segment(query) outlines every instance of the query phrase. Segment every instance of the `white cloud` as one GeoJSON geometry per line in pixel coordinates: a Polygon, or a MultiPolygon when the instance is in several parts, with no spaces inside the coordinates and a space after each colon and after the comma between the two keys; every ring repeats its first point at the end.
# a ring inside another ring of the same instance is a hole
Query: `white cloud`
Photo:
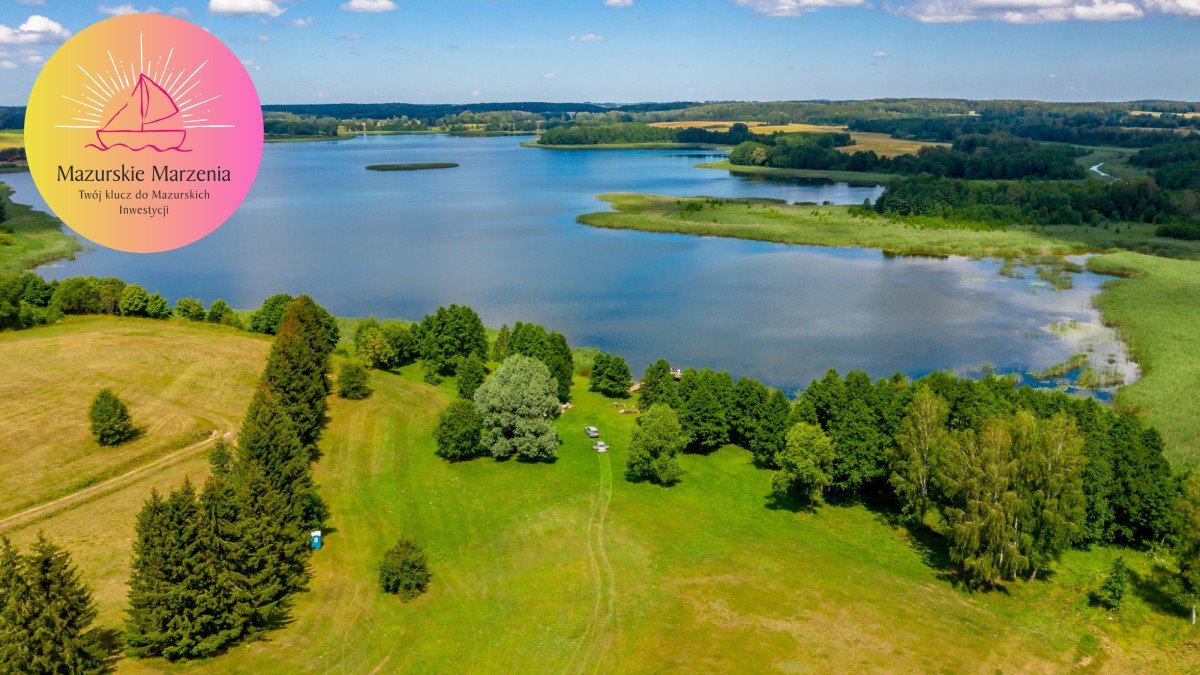
{"type": "Polygon", "coordinates": [[[190,17],[192,14],[191,10],[186,7],[182,6],[175,6],[167,12],[171,15],[181,17],[190,17]]]}
{"type": "Polygon", "coordinates": [[[262,70],[256,62],[252,60],[241,60],[242,64],[248,69],[258,71],[262,70]]]}
{"type": "Polygon", "coordinates": [[[342,10],[356,12],[383,12],[395,10],[397,6],[393,0],[350,0],[339,5],[342,10]]]}
{"type": "Polygon", "coordinates": [[[1086,21],[1107,21],[1136,19],[1144,17],[1147,9],[1157,9],[1156,4],[1164,3],[1181,4],[1195,4],[1200,15],[1200,0],[919,0],[911,5],[898,7],[895,11],[924,23],[957,23],[980,20],[988,20],[1016,24],[1026,24],[1075,20],[1086,21]]]}
{"type": "Polygon", "coordinates": [[[471,96],[475,97],[479,97],[481,94],[479,90],[472,90],[471,95],[471,96]]]}
{"type": "Polygon", "coordinates": [[[555,73],[545,73],[543,76],[544,79],[552,79],[556,77],[555,73]]]}
{"type": "Polygon", "coordinates": [[[1166,14],[1172,14],[1192,16],[1200,16],[1200,0],[1144,0],[1145,8],[1166,14]]]}
{"type": "Polygon", "coordinates": [[[888,52],[880,50],[872,53],[872,57],[876,59],[882,59],[887,58],[890,56],[888,52]]]}
{"type": "Polygon", "coordinates": [[[0,44],[54,44],[64,42],[72,34],[60,24],[41,15],[32,15],[16,29],[0,24],[0,44]]]}
{"type": "Polygon", "coordinates": [[[117,16],[138,13],[140,12],[128,2],[124,4],[115,6],[107,6],[103,5],[99,7],[97,11],[102,14],[117,16]]]}
{"type": "Polygon", "coordinates": [[[605,6],[621,8],[628,7],[633,5],[633,0],[604,0],[605,6]]]}
{"type": "Polygon", "coordinates": [[[737,5],[753,8],[756,13],[777,17],[797,16],[814,11],[821,8],[834,7],[847,7],[863,5],[866,0],[733,0],[737,5]]]}
{"type": "Polygon", "coordinates": [[[288,22],[292,27],[305,28],[313,26],[316,22],[313,17],[308,17],[303,19],[293,19],[288,22]]]}
{"type": "Polygon", "coordinates": [[[270,37],[266,35],[258,35],[257,40],[261,43],[267,43],[270,41],[270,37]]]}
{"type": "Polygon", "coordinates": [[[586,34],[578,36],[573,35],[569,38],[573,42],[601,42],[605,40],[605,37],[595,34],[586,34]]]}
{"type": "Polygon", "coordinates": [[[272,0],[209,0],[208,10],[214,14],[234,15],[264,15],[272,17],[277,17],[287,11],[279,7],[277,3],[272,0]]]}
{"type": "Polygon", "coordinates": [[[4,60],[0,62],[0,69],[16,69],[18,65],[11,61],[4,60]]]}

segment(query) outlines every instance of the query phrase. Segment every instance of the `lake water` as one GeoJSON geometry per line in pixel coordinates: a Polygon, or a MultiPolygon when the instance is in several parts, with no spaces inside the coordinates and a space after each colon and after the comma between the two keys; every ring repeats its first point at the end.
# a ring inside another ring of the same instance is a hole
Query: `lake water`
{"type": "MultiPolygon", "coordinates": [[[[590,345],[625,355],[636,373],[660,356],[681,367],[713,367],[794,390],[830,369],[862,369],[877,377],[900,371],[915,377],[934,370],[971,368],[988,361],[1001,371],[1024,371],[1064,361],[1079,349],[1082,341],[1054,335],[1047,327],[1056,322],[1099,323],[1090,303],[1103,278],[1087,273],[1076,275],[1074,289],[1059,292],[999,275],[997,262],[965,259],[890,258],[874,250],[811,247],[590,228],[576,223],[577,214],[609,208],[594,195],[620,191],[727,197],[754,196],[845,204],[876,197],[882,188],[772,180],[692,167],[716,155],[681,151],[551,151],[518,147],[519,138],[456,138],[441,136],[380,136],[333,143],[268,144],[260,173],[247,201],[219,231],[180,251],[145,255],[98,249],[39,270],[51,278],[81,275],[117,276],[169,297],[223,298],[236,307],[254,307],[273,292],[308,293],[337,315],[418,318],[444,303],[472,305],[489,326],[530,320],[564,332],[573,345],[590,345]],[[409,172],[366,172],[368,163],[457,161],[459,169],[409,172]]],[[[45,208],[26,173],[0,177],[16,189],[15,199],[45,208]]]]}

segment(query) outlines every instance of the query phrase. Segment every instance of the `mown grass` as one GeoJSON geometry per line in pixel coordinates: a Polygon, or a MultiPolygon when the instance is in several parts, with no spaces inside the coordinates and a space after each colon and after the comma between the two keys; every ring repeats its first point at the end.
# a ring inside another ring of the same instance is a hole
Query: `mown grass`
{"type": "MultiPolygon", "coordinates": [[[[433,456],[432,426],[454,387],[452,380],[431,388],[414,365],[396,373],[372,372],[373,396],[363,401],[332,400],[316,476],[334,513],[324,549],[313,555],[311,591],[299,596],[287,627],[211,661],[185,665],[121,659],[118,672],[521,672],[690,670],[721,671],[907,669],[925,671],[1059,671],[1076,664],[1111,670],[1185,671],[1200,666],[1200,655],[1187,647],[1194,634],[1176,606],[1159,598],[1154,562],[1142,554],[1105,549],[1070,552],[1045,581],[1012,584],[1005,592],[971,593],[956,587],[938,540],[909,534],[884,515],[859,507],[827,507],[811,514],[771,506],[768,473],[752,466],[748,453],[731,445],[708,456],[683,456],[684,480],[672,489],[626,481],[622,473],[632,418],[576,381],[574,406],[557,423],[562,444],[552,465],[479,460],[451,465],[433,456]],[[375,564],[399,535],[414,537],[426,548],[434,576],[428,593],[409,604],[378,591],[375,564]],[[1092,607],[1086,599],[1117,554],[1126,555],[1140,582],[1119,614],[1092,607]],[[594,453],[581,427],[596,424],[612,448],[606,456],[594,453]]],[[[25,544],[40,529],[71,549],[100,605],[103,626],[121,628],[133,519],[152,486],[165,491],[188,478],[200,484],[208,472],[202,458],[164,468],[123,489],[8,535],[25,544]]],[[[103,326],[127,340],[126,349],[107,353],[114,368],[130,369],[142,358],[171,358],[178,325],[98,318],[33,331],[67,341],[75,329],[85,350],[103,326]],[[122,324],[146,331],[135,337],[122,324]]],[[[238,356],[183,352],[195,362],[180,369],[241,369],[229,361],[260,359],[264,341],[205,324],[186,327],[246,352],[238,356]]]]}
{"type": "Polygon", "coordinates": [[[94,484],[216,433],[223,434],[236,430],[270,343],[228,329],[184,322],[100,317],[72,317],[52,326],[32,330],[0,333],[0,368],[6,384],[0,388],[0,472],[0,517],[94,484]],[[87,412],[94,395],[109,386],[126,402],[139,433],[138,438],[115,447],[100,447],[91,436],[87,412]]]}
{"type": "Polygon", "coordinates": [[[778,168],[772,167],[741,165],[734,165],[728,160],[721,160],[696,164],[694,168],[725,170],[735,173],[769,176],[784,178],[793,178],[838,181],[861,185],[875,185],[883,183],[898,176],[891,174],[866,172],[778,168]]]}
{"type": "Polygon", "coordinates": [[[11,202],[12,189],[0,181],[0,201],[4,203],[5,220],[0,223],[0,274],[11,274],[18,273],[45,263],[64,258],[71,258],[83,248],[78,240],[64,232],[61,221],[49,214],[34,210],[29,206],[11,202]]]}
{"type": "Polygon", "coordinates": [[[1116,326],[1142,370],[1141,380],[1118,390],[1117,404],[1141,412],[1164,435],[1168,456],[1176,465],[1200,466],[1200,309],[1200,263],[1159,258],[1128,252],[1119,252],[1090,259],[1090,270],[1127,277],[1109,283],[1095,301],[1106,321],[1116,326]]]}
{"type": "Polygon", "coordinates": [[[1022,257],[1030,255],[1056,255],[1128,248],[1169,252],[1179,257],[1200,257],[1200,244],[1154,237],[1152,225],[1123,224],[1111,230],[1101,227],[1073,226],[988,228],[934,219],[916,221],[894,220],[883,217],[862,217],[852,214],[851,207],[788,205],[767,200],[745,199],[712,200],[706,197],[677,198],[668,196],[621,193],[599,195],[617,210],[580,215],[581,223],[598,227],[750,239],[794,244],[871,247],[902,254],[963,255],[975,257],[1022,257]],[[692,201],[701,207],[695,210],[682,206],[692,201]]]}

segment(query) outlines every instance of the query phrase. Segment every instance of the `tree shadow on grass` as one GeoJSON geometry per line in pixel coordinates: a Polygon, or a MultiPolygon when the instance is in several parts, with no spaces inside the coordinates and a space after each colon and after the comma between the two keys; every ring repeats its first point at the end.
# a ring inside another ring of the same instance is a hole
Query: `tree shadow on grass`
{"type": "Polygon", "coordinates": [[[788,511],[796,513],[816,514],[817,510],[817,506],[812,500],[804,498],[798,497],[792,494],[782,494],[775,492],[771,492],[765,498],[764,503],[767,509],[778,511],[788,511]]]}
{"type": "Polygon", "coordinates": [[[105,627],[96,629],[97,640],[104,657],[100,672],[114,672],[118,662],[123,656],[125,644],[123,632],[114,628],[105,627]]]}
{"type": "Polygon", "coordinates": [[[1175,616],[1186,616],[1190,615],[1190,609],[1181,604],[1173,593],[1174,579],[1173,572],[1161,564],[1156,563],[1147,573],[1140,573],[1134,570],[1130,570],[1131,587],[1134,593],[1149,605],[1161,612],[1175,616]]]}

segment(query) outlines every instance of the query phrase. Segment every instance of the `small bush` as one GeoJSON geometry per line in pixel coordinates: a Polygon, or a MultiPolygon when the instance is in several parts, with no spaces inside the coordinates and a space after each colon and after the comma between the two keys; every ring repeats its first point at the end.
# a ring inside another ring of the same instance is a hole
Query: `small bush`
{"type": "Polygon", "coordinates": [[[106,388],[98,392],[90,407],[89,412],[92,433],[98,443],[103,446],[115,446],[130,439],[136,434],[131,417],[125,404],[111,389],[106,388]]]}
{"type": "Polygon", "coordinates": [[[1125,595],[1128,589],[1130,572],[1123,558],[1118,557],[1113,563],[1101,586],[1093,594],[1094,603],[1109,609],[1115,610],[1121,607],[1125,595]]]}
{"type": "Polygon", "coordinates": [[[366,368],[360,363],[356,361],[351,361],[344,364],[341,369],[336,384],[336,388],[339,396],[344,399],[359,400],[367,398],[373,392],[368,383],[368,374],[366,368]]]}
{"type": "Polygon", "coordinates": [[[206,317],[206,313],[202,303],[194,298],[181,298],[176,302],[175,313],[180,317],[186,320],[193,321],[204,321],[206,317]]]}
{"type": "Polygon", "coordinates": [[[416,543],[401,537],[392,549],[386,552],[379,566],[381,588],[386,592],[397,594],[405,601],[413,599],[424,592],[432,576],[428,569],[426,556],[416,543]]]}

